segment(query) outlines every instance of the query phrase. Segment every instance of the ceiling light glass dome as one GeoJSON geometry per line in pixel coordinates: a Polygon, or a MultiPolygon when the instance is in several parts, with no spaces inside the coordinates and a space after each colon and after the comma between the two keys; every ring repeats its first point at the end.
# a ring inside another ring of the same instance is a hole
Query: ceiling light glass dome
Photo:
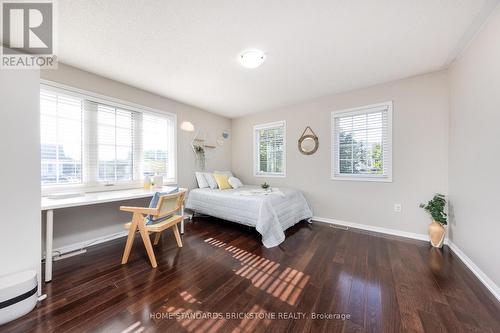
{"type": "Polygon", "coordinates": [[[239,57],[239,60],[242,66],[248,68],[253,69],[259,67],[264,62],[266,57],[263,51],[255,49],[250,49],[252,50],[246,50],[241,53],[239,57]]]}

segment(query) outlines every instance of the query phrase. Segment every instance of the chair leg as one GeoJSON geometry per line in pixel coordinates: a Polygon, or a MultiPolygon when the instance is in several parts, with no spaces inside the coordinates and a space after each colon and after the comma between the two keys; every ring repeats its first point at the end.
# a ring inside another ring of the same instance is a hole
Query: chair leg
{"type": "Polygon", "coordinates": [[[177,243],[178,247],[182,247],[183,246],[179,231],[176,223],[172,226],[172,230],[175,236],[177,243]]]}
{"type": "Polygon", "coordinates": [[[135,232],[137,228],[137,219],[135,215],[136,214],[134,214],[131,225],[130,226],[127,240],[122,259],[122,264],[126,264],[128,261],[131,250],[134,240],[135,236],[135,232]]]}
{"type": "Polygon", "coordinates": [[[159,242],[161,237],[161,233],[159,232],[157,232],[155,236],[154,242],[153,245],[156,246],[159,242]]]}
{"type": "Polygon", "coordinates": [[[157,266],[157,264],[153,249],[150,238],[149,239],[149,234],[144,224],[144,221],[140,221],[138,224],[140,233],[147,252],[149,258],[152,266],[154,268],[158,267],[157,266]]]}

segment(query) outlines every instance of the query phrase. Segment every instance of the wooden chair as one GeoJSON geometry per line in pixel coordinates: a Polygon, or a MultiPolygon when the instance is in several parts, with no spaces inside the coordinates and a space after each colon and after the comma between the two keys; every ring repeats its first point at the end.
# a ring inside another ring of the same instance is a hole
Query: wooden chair
{"type": "Polygon", "coordinates": [[[180,191],[176,193],[164,195],[159,197],[157,205],[153,208],[137,207],[121,206],[119,210],[133,213],[132,221],[124,225],[129,231],[127,240],[122,260],[122,264],[127,264],[137,229],[140,233],[153,269],[158,266],[148,233],[155,233],[154,245],[157,245],[161,236],[161,232],[168,228],[172,228],[178,246],[182,248],[182,242],[177,225],[182,221],[183,216],[174,214],[180,210],[184,200],[185,191],[180,191]]]}

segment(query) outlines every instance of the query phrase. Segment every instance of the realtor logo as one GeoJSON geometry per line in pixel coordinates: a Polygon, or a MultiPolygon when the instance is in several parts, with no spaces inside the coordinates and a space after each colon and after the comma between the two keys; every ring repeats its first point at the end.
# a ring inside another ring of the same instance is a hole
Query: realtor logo
{"type": "Polygon", "coordinates": [[[46,1],[39,2],[2,1],[2,39],[3,43],[2,52],[2,60],[1,64],[3,68],[54,68],[56,60],[54,53],[54,3],[46,1]]]}

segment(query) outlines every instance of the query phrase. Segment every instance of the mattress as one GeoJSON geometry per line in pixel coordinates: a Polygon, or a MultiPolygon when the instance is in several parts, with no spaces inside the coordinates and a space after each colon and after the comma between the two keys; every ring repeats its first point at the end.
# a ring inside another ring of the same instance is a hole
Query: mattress
{"type": "Polygon", "coordinates": [[[313,214],[302,193],[296,189],[286,188],[274,189],[269,193],[256,186],[243,186],[237,189],[223,190],[206,188],[190,190],[186,207],[196,212],[253,227],[262,235],[262,243],[267,247],[277,246],[285,240],[284,231],[300,221],[311,218],[313,214]]]}

